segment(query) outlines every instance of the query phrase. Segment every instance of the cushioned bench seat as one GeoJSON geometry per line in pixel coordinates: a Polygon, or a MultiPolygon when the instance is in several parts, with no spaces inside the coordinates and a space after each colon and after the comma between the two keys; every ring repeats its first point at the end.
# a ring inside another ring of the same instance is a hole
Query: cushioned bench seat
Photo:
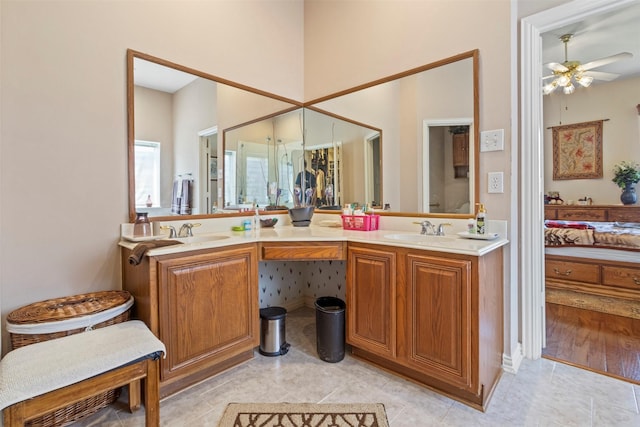
{"type": "Polygon", "coordinates": [[[143,322],[137,321],[126,322],[65,337],[21,347],[8,353],[0,362],[0,407],[4,412],[6,426],[20,426],[29,420],[113,388],[130,384],[130,408],[134,409],[139,406],[140,380],[145,378],[145,417],[147,426],[159,426],[158,359],[165,351],[165,346],[150,331],[143,322]]]}

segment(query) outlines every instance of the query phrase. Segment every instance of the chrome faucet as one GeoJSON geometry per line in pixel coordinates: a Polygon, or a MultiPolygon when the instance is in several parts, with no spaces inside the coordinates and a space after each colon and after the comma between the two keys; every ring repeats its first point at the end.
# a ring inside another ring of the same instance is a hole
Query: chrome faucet
{"type": "Polygon", "coordinates": [[[178,236],[174,227],[170,225],[166,225],[168,226],[161,226],[160,229],[165,230],[170,230],[169,234],[169,238],[175,238],[178,236]]]}
{"type": "Polygon", "coordinates": [[[444,228],[446,226],[450,226],[450,223],[440,223],[437,227],[428,220],[425,220],[420,223],[421,227],[421,234],[426,235],[443,236],[445,235],[444,228]]]}
{"type": "Polygon", "coordinates": [[[192,229],[195,225],[191,223],[184,223],[180,228],[180,229],[178,233],[178,237],[192,237],[193,235],[192,229]]]}
{"type": "Polygon", "coordinates": [[[445,235],[444,228],[446,226],[451,226],[451,223],[442,223],[438,225],[437,232],[437,236],[443,236],[445,235]]]}
{"type": "Polygon", "coordinates": [[[202,224],[198,223],[184,223],[180,228],[177,237],[193,237],[192,227],[193,228],[198,227],[202,224]]]}
{"type": "Polygon", "coordinates": [[[436,234],[436,230],[434,225],[429,221],[425,220],[420,223],[421,227],[421,233],[419,234],[426,235],[434,235],[436,234]]]}

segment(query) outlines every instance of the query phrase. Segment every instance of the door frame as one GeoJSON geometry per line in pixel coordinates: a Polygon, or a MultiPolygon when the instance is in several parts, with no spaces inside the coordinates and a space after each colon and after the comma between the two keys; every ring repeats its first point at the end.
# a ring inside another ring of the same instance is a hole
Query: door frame
{"type": "Polygon", "coordinates": [[[536,359],[541,357],[545,336],[544,252],[543,238],[544,206],[543,200],[544,192],[544,127],[542,109],[542,45],[541,34],[548,31],[581,21],[587,17],[610,11],[632,4],[635,0],[575,0],[524,18],[520,22],[521,87],[520,98],[520,177],[520,241],[528,243],[520,245],[520,254],[522,297],[522,349],[525,357],[536,359]]]}

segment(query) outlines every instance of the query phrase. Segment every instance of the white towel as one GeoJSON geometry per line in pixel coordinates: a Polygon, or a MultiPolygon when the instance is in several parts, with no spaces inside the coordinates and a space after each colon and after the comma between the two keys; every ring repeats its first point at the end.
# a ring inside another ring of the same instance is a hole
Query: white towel
{"type": "Polygon", "coordinates": [[[119,367],[157,352],[166,352],[164,344],[153,335],[143,322],[134,320],[69,336],[25,346],[9,352],[0,362],[0,410],[19,402],[76,383],[119,367]]]}

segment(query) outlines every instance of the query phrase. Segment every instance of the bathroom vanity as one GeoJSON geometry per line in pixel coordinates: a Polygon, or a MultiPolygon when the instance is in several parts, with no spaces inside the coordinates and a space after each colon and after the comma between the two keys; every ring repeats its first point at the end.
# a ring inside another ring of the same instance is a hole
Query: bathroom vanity
{"type": "Polygon", "coordinates": [[[253,357],[255,347],[259,346],[258,261],[346,260],[346,333],[353,355],[429,387],[481,410],[485,408],[501,373],[502,347],[502,246],[508,242],[504,238],[488,241],[466,240],[456,236],[439,240],[404,240],[403,236],[416,237],[389,230],[363,232],[313,226],[302,229],[288,225],[251,235],[223,232],[227,236],[223,239],[151,249],[139,265],[128,264],[128,257],[136,243],[121,241],[124,286],[136,299],[134,316],[144,321],[167,346],[167,357],[161,361],[160,380],[160,396],[167,396],[185,387],[253,357]]]}
{"type": "Polygon", "coordinates": [[[347,340],[352,346],[353,354],[444,393],[479,409],[484,409],[501,374],[502,334],[502,249],[498,248],[482,257],[395,247],[350,243],[348,252],[347,275],[347,340]]]}

